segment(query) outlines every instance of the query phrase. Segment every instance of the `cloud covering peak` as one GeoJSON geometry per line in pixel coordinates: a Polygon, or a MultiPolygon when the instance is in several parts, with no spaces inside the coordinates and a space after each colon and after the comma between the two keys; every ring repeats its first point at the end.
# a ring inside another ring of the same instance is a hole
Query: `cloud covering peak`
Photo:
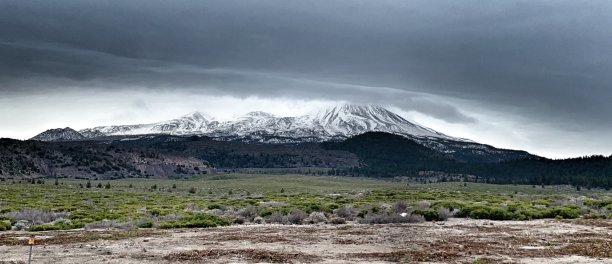
{"type": "MultiPolygon", "coordinates": [[[[162,95],[169,93],[204,96],[317,101],[343,101],[393,105],[404,111],[451,126],[474,127],[480,125],[493,126],[491,120],[542,127],[535,134],[553,137],[579,138],[584,133],[603,133],[611,130],[612,101],[612,27],[612,4],[607,1],[461,1],[338,1],[290,2],[278,0],[250,1],[141,0],[137,1],[37,0],[27,1],[7,0],[0,3],[0,91],[5,99],[15,102],[34,94],[62,94],[75,98],[104,92],[119,98],[128,91],[162,95]]],[[[598,140],[612,147],[612,139],[599,136],[598,140]]],[[[515,127],[516,133],[522,135],[528,132],[515,127]]]]}

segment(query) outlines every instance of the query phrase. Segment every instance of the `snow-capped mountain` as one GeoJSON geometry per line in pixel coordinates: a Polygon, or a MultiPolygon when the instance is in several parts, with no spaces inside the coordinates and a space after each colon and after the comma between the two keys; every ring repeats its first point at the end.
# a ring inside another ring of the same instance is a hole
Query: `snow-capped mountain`
{"type": "Polygon", "coordinates": [[[219,141],[239,140],[244,142],[267,143],[289,143],[320,142],[332,140],[341,140],[367,132],[385,132],[405,136],[425,146],[461,161],[492,162],[530,157],[528,152],[501,149],[464,139],[449,136],[411,122],[380,106],[341,105],[327,108],[298,117],[279,117],[260,111],[248,113],[233,120],[220,122],[209,116],[196,112],[171,120],[149,124],[109,126],[103,126],[85,129],[78,132],[69,128],[48,130],[31,139],[45,141],[63,141],[100,140],[107,142],[114,140],[125,141],[152,140],[180,141],[182,136],[201,135],[211,137],[219,141]],[[157,135],[170,135],[163,139],[157,135]]]}
{"type": "Polygon", "coordinates": [[[257,140],[267,142],[267,138],[274,137],[287,138],[300,141],[323,141],[336,138],[345,138],[371,131],[385,132],[419,138],[435,138],[451,140],[466,141],[466,140],[451,137],[422,126],[410,122],[398,115],[382,107],[376,106],[343,105],[324,109],[306,115],[295,117],[277,117],[271,114],[259,111],[251,112],[232,121],[219,122],[198,112],[193,113],[173,120],[150,124],[96,127],[79,131],[84,137],[90,138],[102,136],[115,136],[149,134],[192,135],[205,135],[217,137],[232,138],[248,137],[257,140]]]}
{"type": "Polygon", "coordinates": [[[39,134],[32,138],[33,140],[46,141],[71,141],[82,140],[86,138],[81,134],[75,130],[69,127],[65,128],[49,129],[39,134]]]}

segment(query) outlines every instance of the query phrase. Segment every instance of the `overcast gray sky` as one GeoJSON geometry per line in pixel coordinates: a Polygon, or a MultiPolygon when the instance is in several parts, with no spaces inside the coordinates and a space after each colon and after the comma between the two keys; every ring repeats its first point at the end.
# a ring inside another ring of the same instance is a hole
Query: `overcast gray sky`
{"type": "Polygon", "coordinates": [[[297,115],[322,106],[344,102],[387,105],[405,117],[450,135],[463,137],[500,147],[515,148],[550,157],[565,157],[590,154],[612,155],[612,26],[612,1],[509,1],[404,1],[278,1],[114,0],[2,0],[0,7],[0,137],[28,138],[48,128],[69,126],[79,129],[92,126],[160,121],[198,110],[223,119],[252,110],[263,110],[279,115],[297,115]]]}

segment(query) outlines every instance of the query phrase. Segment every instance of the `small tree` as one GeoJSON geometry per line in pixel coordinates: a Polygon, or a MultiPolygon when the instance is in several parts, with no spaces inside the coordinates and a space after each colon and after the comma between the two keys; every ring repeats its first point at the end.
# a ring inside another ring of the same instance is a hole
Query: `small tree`
{"type": "Polygon", "coordinates": [[[58,186],[56,185],[59,185],[59,182],[57,178],[56,177],[54,184],[54,185],[58,186]]]}
{"type": "Polygon", "coordinates": [[[91,188],[92,186],[90,180],[88,180],[86,184],[86,188],[91,188]]]}
{"type": "Polygon", "coordinates": [[[151,186],[152,191],[153,190],[156,190],[157,189],[157,185],[155,184],[151,186]]]}
{"type": "Polygon", "coordinates": [[[110,189],[111,187],[110,182],[107,182],[106,186],[105,184],[105,189],[110,189]]]}
{"type": "Polygon", "coordinates": [[[176,189],[177,188],[176,184],[173,184],[172,187],[172,189],[176,189]]]}
{"type": "Polygon", "coordinates": [[[102,184],[100,183],[98,183],[96,187],[98,188],[102,188],[102,184]]]}
{"type": "Polygon", "coordinates": [[[195,194],[196,192],[196,188],[194,187],[190,187],[188,192],[192,194],[195,194]]]}
{"type": "Polygon", "coordinates": [[[284,188],[281,188],[280,193],[284,193],[285,192],[284,188]]]}

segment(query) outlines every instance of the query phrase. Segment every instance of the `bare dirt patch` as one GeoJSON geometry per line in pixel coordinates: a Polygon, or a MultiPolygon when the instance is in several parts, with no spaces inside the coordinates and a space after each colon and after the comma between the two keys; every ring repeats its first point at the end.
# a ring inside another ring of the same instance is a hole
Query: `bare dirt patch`
{"type": "MultiPolygon", "coordinates": [[[[359,224],[294,226],[278,225],[249,225],[202,229],[158,230],[101,230],[87,231],[83,230],[36,232],[39,239],[34,251],[34,263],[173,263],[177,262],[194,263],[361,263],[365,262],[390,263],[612,263],[612,229],[608,227],[607,220],[588,220],[588,225],[582,220],[565,221],[551,220],[519,221],[499,221],[452,219],[448,222],[381,225],[363,225],[359,224]]],[[[21,263],[27,259],[24,241],[31,233],[25,232],[0,232],[0,263],[21,263]]]]}

